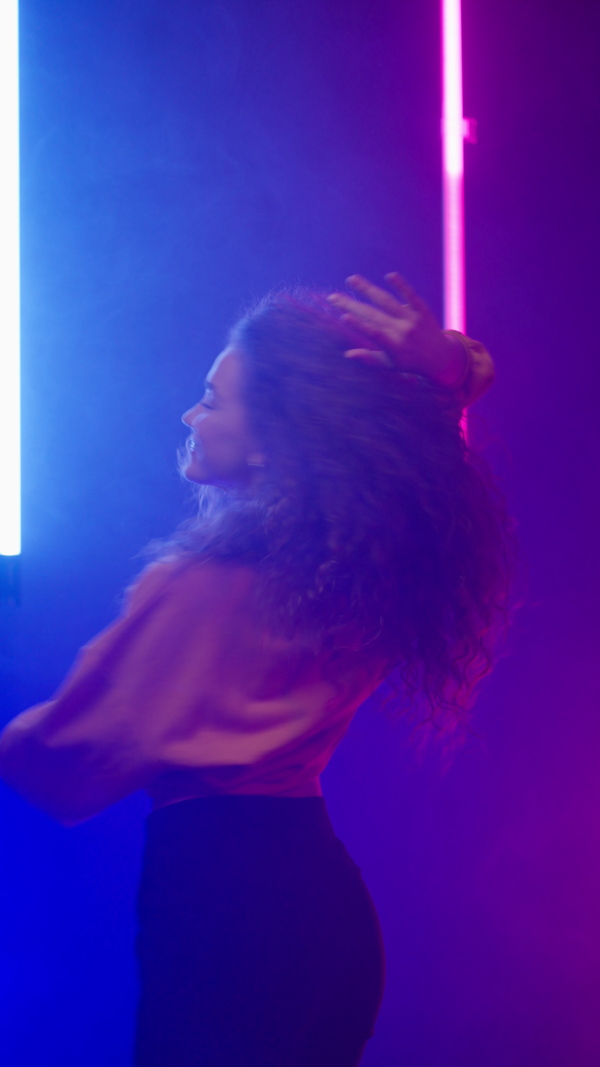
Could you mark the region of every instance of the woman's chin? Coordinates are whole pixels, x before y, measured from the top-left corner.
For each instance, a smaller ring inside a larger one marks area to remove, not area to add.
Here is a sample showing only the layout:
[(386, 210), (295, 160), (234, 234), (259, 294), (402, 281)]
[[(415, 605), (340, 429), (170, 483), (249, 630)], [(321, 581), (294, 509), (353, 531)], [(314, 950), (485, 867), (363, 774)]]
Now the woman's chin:
[(210, 480), (207, 471), (199, 456), (189, 453), (180, 468), (182, 476), (189, 481), (201, 484), (205, 484)]

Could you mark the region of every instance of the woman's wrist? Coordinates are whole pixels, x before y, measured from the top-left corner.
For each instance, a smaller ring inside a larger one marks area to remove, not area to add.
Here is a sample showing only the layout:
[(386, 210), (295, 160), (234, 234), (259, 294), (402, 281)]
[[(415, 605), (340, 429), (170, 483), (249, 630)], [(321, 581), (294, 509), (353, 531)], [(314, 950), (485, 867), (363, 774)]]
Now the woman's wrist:
[(451, 330), (442, 330), (442, 336), (445, 342), (440, 347), (436, 362), (437, 366), (433, 369), (433, 376), (438, 383), (454, 390), (461, 390), (468, 376), (470, 368), (470, 362), (468, 349), (463, 340), (463, 336), (459, 331)]

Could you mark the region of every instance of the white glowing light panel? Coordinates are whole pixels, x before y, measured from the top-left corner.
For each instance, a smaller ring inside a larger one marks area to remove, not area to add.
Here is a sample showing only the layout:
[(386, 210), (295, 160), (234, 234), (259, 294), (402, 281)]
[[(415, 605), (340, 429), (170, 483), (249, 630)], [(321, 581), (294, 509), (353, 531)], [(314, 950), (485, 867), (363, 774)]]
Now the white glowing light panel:
[(463, 116), (461, 18), (461, 0), (441, 0), (442, 48), (442, 132), (443, 154), (443, 221), (444, 243), (444, 327), (465, 332), (466, 311), (465, 306), (464, 202), (463, 191), (465, 122)]
[(0, 555), (12, 556), (20, 554), (20, 321), (19, 276), (19, 140), (18, 49), (18, 0), (0, 0), (0, 138), (1, 152), (0, 175)]

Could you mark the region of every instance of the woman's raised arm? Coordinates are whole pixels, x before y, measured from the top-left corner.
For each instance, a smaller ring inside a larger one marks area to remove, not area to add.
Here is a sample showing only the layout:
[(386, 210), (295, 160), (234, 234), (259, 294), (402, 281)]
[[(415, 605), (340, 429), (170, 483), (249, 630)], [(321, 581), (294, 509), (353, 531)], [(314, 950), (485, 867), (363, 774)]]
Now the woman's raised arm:
[(359, 300), (342, 292), (329, 295), (330, 302), (342, 312), (342, 318), (365, 337), (367, 346), (350, 350), (345, 354), (350, 358), (360, 358), (367, 361), (392, 363), (402, 370), (419, 374), (457, 392), (463, 408), (472, 403), (491, 385), (494, 378), (493, 362), (484, 346), (455, 331), (442, 331), (428, 306), (397, 273), (390, 273), (385, 278), (397, 295), (392, 294), (359, 275), (353, 275), (347, 280), (350, 287), (364, 299)]

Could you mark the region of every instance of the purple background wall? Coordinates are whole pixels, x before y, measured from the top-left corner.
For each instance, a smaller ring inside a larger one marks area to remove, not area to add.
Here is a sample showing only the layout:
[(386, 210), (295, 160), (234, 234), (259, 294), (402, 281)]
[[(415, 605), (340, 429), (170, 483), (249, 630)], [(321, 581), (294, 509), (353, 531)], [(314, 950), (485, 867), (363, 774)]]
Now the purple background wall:
[[(354, 269), (378, 276), (398, 266), (440, 310), (440, 246), (438, 17), (436, 0), (228, 0), (224, 3), (150, 0), (22, 0), (25, 449), (25, 538), (22, 606), (0, 608), (3, 718), (50, 694), (81, 643), (113, 616), (120, 589), (139, 565), (134, 553), (152, 536), (165, 534), (182, 516), (185, 496), (174, 469), (179, 414), (196, 397), (200, 381), (240, 303), (282, 280), (337, 285)], [(594, 0), (505, 0), (493, 5), (464, 0), (466, 112), (479, 119), (479, 145), (467, 148), (469, 327), (497, 357), (498, 385), (480, 405), (476, 428), (507, 485), (520, 532), (527, 594), (505, 657), (479, 699), (474, 736), (445, 773), (433, 754), (419, 763), (405, 727), (363, 708), (326, 775), (325, 788), (336, 827), (361, 865), (380, 910), (388, 948), (388, 989), (378, 1028), (364, 1061), (370, 1067), (587, 1067), (600, 1063), (600, 809), (599, 440), (598, 247), (600, 243), (600, 9)], [(5, 1067), (126, 1067), (136, 987), (131, 950), (134, 893), (145, 801), (136, 796), (75, 831), (64, 831), (2, 788), (0, 986), (4, 1006), (0, 1050)]]

